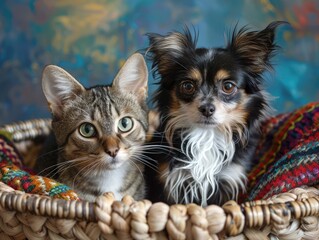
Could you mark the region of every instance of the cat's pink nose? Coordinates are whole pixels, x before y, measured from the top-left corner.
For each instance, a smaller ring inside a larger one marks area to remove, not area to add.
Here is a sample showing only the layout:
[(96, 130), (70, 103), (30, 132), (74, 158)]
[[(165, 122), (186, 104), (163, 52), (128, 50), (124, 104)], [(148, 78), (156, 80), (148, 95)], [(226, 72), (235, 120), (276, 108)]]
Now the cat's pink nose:
[(110, 148), (112, 149), (107, 149), (106, 152), (107, 154), (114, 158), (117, 154), (119, 150), (118, 148)]
[(117, 154), (119, 151), (119, 139), (117, 137), (111, 136), (105, 137), (103, 145), (106, 153), (112, 157), (114, 158)]

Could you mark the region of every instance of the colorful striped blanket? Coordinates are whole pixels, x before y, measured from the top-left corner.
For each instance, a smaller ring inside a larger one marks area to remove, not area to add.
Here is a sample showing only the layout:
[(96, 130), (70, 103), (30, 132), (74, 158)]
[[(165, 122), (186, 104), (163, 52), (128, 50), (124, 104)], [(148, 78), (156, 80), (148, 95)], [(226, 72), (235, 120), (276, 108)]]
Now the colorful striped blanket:
[(9, 138), (7, 133), (2, 132), (0, 135), (0, 180), (6, 184), (14, 189), (29, 193), (35, 194), (46, 195), (55, 198), (70, 200), (75, 200), (79, 199), (76, 193), (67, 186), (56, 181), (52, 179), (40, 176), (33, 175), (24, 169), (22, 158), (18, 151), (15, 147), (12, 142)]
[(282, 114), (269, 119), (263, 124), (262, 135), (256, 153), (252, 170), (249, 174), (248, 191), (247, 189), (248, 200), (265, 199), (276, 194), (289, 191), (290, 189), (304, 185), (314, 185), (319, 183), (319, 103), (311, 103), (299, 109), (287, 114)]

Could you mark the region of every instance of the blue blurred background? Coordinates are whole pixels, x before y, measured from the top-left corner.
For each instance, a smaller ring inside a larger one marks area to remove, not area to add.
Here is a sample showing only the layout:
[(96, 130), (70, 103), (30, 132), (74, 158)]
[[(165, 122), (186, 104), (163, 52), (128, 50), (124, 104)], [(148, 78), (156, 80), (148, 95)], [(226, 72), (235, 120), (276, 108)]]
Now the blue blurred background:
[[(289, 111), (308, 102), (319, 100), (319, 1), (283, 0), (279, 1), (263, 0), (174, 0), (75, 0), (5, 0), (0, 3), (0, 124), (35, 118), (50, 117), (41, 88), (41, 71), (46, 64), (55, 64), (64, 68), (79, 80), (84, 86), (89, 86), (111, 82), (116, 73), (127, 57), (137, 50), (147, 46), (146, 32), (166, 33), (173, 30), (182, 30), (184, 25), (194, 26), (199, 32), (198, 46), (211, 47), (219, 47), (224, 45), (229, 32), (237, 23), (240, 27), (248, 24), (253, 30), (261, 30), (274, 20), (284, 20), (290, 22), (290, 26), (280, 27), (277, 32), (277, 42), (282, 48), (274, 59), (275, 71), (267, 76), (267, 89), (276, 99), (272, 102), (278, 113)], [(151, 91), (156, 87), (152, 78), (150, 85)]]

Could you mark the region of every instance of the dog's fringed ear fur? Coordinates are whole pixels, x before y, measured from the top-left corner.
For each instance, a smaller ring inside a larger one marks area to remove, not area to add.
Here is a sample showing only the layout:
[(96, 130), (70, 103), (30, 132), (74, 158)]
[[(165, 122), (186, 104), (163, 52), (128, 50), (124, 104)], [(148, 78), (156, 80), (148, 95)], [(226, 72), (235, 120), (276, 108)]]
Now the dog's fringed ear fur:
[(177, 67), (181, 67), (181, 63), (176, 59), (186, 56), (191, 57), (193, 53), (195, 53), (197, 37), (192, 38), (192, 35), (188, 28), (185, 28), (183, 33), (179, 32), (172, 32), (166, 35), (163, 35), (152, 33), (147, 34), (149, 41), (149, 47), (147, 50), (147, 54), (153, 62), (153, 68), (155, 67), (162, 78), (166, 76), (171, 71)]
[(229, 42), (226, 48), (231, 51), (237, 58), (239, 62), (247, 71), (250, 74), (257, 79), (265, 70), (269, 70), (272, 68), (270, 62), (271, 57), (275, 54), (277, 49), (279, 48), (274, 42), (275, 35), (275, 31), (278, 26), (282, 24), (288, 24), (287, 22), (281, 21), (274, 21), (267, 26), (264, 30), (258, 31), (247, 31), (246, 27), (242, 28), (238, 31), (235, 29)]

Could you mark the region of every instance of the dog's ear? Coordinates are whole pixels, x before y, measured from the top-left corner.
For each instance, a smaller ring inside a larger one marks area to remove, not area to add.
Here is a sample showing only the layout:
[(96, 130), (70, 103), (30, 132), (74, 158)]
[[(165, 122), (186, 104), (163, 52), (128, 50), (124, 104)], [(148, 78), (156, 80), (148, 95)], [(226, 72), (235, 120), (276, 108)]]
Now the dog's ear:
[(183, 33), (179, 32), (171, 32), (167, 35), (163, 35), (152, 33), (147, 34), (149, 41), (149, 47), (146, 54), (151, 60), (153, 63), (153, 67), (157, 69), (158, 73), (163, 77), (173, 70), (179, 67), (182, 67), (181, 58), (185, 57), (189, 57), (195, 52), (196, 44), (197, 39), (195, 35), (194, 40), (188, 28), (185, 28)]
[(247, 31), (246, 27), (242, 28), (238, 31), (234, 30), (231, 38), (229, 42), (227, 47), (235, 56), (243, 67), (246, 68), (249, 73), (257, 76), (261, 74), (266, 70), (271, 69), (270, 59), (275, 53), (278, 48), (274, 41), (275, 35), (275, 31), (278, 26), (287, 22), (280, 21), (276, 21), (269, 24), (264, 30), (260, 31)]

